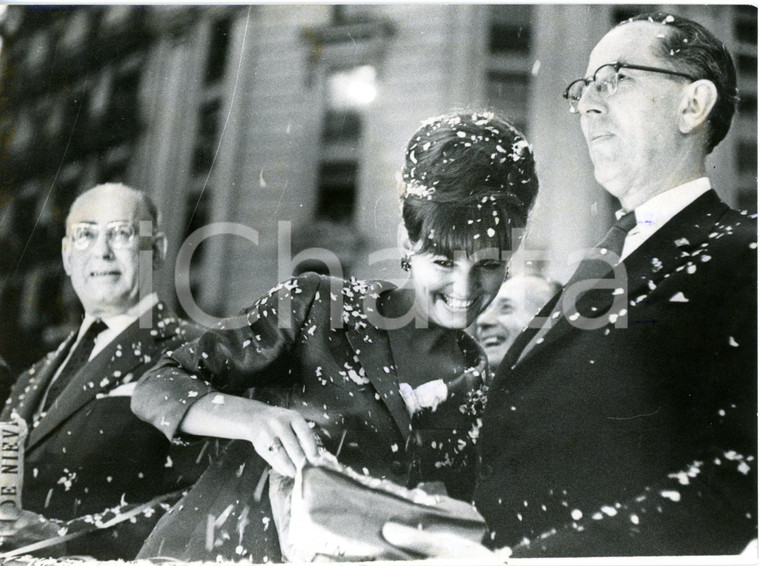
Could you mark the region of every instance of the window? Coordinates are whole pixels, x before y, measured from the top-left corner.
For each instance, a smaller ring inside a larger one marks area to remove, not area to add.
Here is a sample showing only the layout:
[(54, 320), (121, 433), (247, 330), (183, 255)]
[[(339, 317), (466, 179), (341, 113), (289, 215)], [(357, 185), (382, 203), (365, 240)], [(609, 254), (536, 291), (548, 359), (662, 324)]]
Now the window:
[(746, 94), (741, 96), (738, 110), (739, 114), (743, 117), (752, 118), (756, 119), (757, 113), (757, 96), (754, 94)]
[(317, 219), (341, 223), (348, 223), (352, 221), (355, 208), (359, 165), (359, 156), (358, 152), (363, 128), (363, 111), (374, 99), (377, 93), (376, 80), (376, 69), (369, 65), (360, 65), (354, 67), (333, 69), (326, 77), (326, 106), (323, 119), (321, 152), (318, 182), (317, 206), (316, 215)]
[(491, 20), (489, 34), (489, 52), (493, 54), (508, 53), (526, 53), (530, 52), (531, 34), (531, 23), (532, 7), (528, 5), (512, 5), (508, 6), (491, 6)]
[(218, 98), (203, 104), (199, 110), (199, 118), (193, 162), (193, 172), (197, 174), (202, 174), (208, 172), (212, 165), (215, 149), (218, 139), (218, 125), (221, 108), (221, 102)]
[(657, 10), (657, 6), (647, 5), (627, 5), (625, 6), (619, 6), (614, 9), (612, 13), (612, 25), (622, 22), (640, 14), (655, 11)]
[(738, 150), (736, 156), (736, 162), (739, 173), (743, 174), (747, 173), (752, 174), (757, 170), (757, 144), (755, 141), (743, 140), (738, 143)]
[(358, 141), (361, 134), (361, 116), (359, 112), (355, 110), (343, 110), (343, 111), (328, 109), (325, 114), (322, 136), (323, 142), (332, 143), (341, 141)]
[(757, 75), (757, 55), (740, 54), (737, 58), (737, 68), (738, 72), (748, 78), (755, 78)]
[(739, 187), (736, 197), (736, 205), (743, 209), (756, 212), (757, 184), (757, 8), (735, 6), (732, 13), (734, 37), (729, 45), (736, 62), (740, 101), (739, 107), (732, 126), (736, 177), (735, 186)]
[(518, 129), (524, 131), (526, 127), (530, 86), (530, 79), (529, 74), (492, 71), (487, 74), (487, 99), (492, 107), (503, 115), (511, 118)]
[[(738, 40), (742, 42), (751, 43), (756, 42), (758, 32), (756, 19), (739, 19), (735, 23), (735, 33)], [(756, 18), (756, 12), (754, 17)]]
[(322, 163), (319, 174), (319, 188), (317, 210), (317, 218), (338, 222), (346, 222), (352, 218), (356, 199), (356, 186), (358, 165), (356, 160), (341, 162), (330, 162)]
[(486, 101), (489, 106), (510, 120), (524, 132), (528, 124), (528, 104), (531, 85), (531, 68), (534, 62), (531, 56), (532, 42), (532, 27), (533, 7), (529, 5), (497, 5), (489, 7), (488, 66), (486, 77)]
[(226, 66), (231, 28), (231, 18), (227, 17), (214, 23), (212, 27), (211, 40), (208, 53), (206, 65), (206, 74), (205, 78), (206, 84), (212, 84), (218, 82), (224, 77)]

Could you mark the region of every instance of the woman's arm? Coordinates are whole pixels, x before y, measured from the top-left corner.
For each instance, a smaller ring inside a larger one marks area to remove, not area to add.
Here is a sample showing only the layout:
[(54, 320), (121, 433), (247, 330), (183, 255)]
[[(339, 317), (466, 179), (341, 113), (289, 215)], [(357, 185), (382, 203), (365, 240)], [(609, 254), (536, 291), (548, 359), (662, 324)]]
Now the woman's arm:
[(316, 444), (306, 422), (298, 413), (241, 397), (249, 389), (255, 386), (280, 384), (289, 388), (299, 377), (288, 372), (292, 350), (317, 294), (321, 279), (313, 273), (297, 278), (277, 287), (247, 311), (248, 324), (238, 328), (224, 328), (231, 325), (226, 322), (161, 359), (158, 364), (141, 378), (132, 398), (131, 407), (137, 416), (152, 424), (171, 440), (180, 433), (251, 441), (259, 454), (280, 472), (290, 476), (304, 459), (316, 454)]
[(309, 425), (298, 412), (288, 409), (271, 406), (255, 400), (219, 393), (209, 393), (194, 403), (186, 413), (178, 428), (181, 432), (198, 436), (211, 436), (223, 438), (246, 440), (252, 443), (258, 454), (268, 462), (275, 470), (281, 474), (293, 477), (298, 469), (308, 461), (314, 461), (318, 455), (316, 440)]

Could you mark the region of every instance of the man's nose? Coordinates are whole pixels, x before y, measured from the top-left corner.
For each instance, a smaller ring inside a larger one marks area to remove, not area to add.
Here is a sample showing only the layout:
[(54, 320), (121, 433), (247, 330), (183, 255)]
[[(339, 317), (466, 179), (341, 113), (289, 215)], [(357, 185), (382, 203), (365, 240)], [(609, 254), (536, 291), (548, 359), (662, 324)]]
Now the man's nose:
[(604, 107), (604, 102), (596, 87), (596, 83), (591, 82), (583, 91), (577, 105), (578, 111), (581, 115), (591, 112), (602, 112)]
[(481, 314), (477, 319), (476, 324), (477, 330), (479, 333), (487, 330), (493, 328), (496, 324), (494, 309), (489, 308)]
[(108, 258), (113, 257), (113, 251), (106, 231), (101, 231), (92, 246), (91, 251), (92, 254), (98, 257)]

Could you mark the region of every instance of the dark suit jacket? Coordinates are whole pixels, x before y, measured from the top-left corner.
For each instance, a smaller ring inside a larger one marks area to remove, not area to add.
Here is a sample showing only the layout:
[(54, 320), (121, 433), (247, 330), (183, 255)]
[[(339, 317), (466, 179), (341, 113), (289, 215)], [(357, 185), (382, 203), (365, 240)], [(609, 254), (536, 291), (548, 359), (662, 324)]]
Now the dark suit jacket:
[[(387, 333), (369, 321), (365, 299), (393, 286), (385, 283), (346, 282), (309, 273), (282, 284), (248, 310), (248, 323), (236, 330), (213, 330), (167, 357), (140, 381), (133, 397), (133, 411), (173, 438), (186, 412), (194, 401), (217, 390), (240, 396), (254, 386), (256, 399), (295, 410), (314, 424), (325, 447), (351, 468), (407, 485), (423, 481), (438, 481), (470, 491), (475, 478), (465, 479), (474, 458), (469, 432), (475, 424), (475, 415), (461, 412), (470, 392), (485, 378), (485, 359), (478, 345), (462, 331), (457, 331), (467, 364), (475, 368), (449, 387), (449, 399), (436, 410), (442, 432), (434, 445), (420, 440), (428, 430), (419, 438), (399, 392), (395, 366)], [(279, 547), (266, 490), (258, 483), (265, 466), (248, 442), (233, 442), (224, 458), (213, 465), (190, 492), (158, 525), (139, 557), (164, 556), (187, 560), (245, 560), (255, 562), (279, 559)], [(207, 549), (208, 515), (216, 517), (213, 549)], [(282, 328), (280, 313), (292, 312), (290, 328)], [(343, 305), (331, 322), (331, 307), (341, 300)], [(437, 452), (422, 459), (415, 458), (423, 449)], [(440, 466), (432, 465), (437, 456)]]
[[(519, 337), (496, 376), (481, 429), (479, 482), (475, 502), (489, 523), (494, 547), (509, 546), (517, 556), (658, 555), (740, 553), (757, 534), (757, 366), (756, 295), (757, 291), (756, 220), (727, 208), (711, 190), (681, 212), (623, 261), (627, 274), (627, 298), (620, 308), (609, 309), (616, 292), (609, 288), (591, 291), (577, 302), (580, 314), (607, 318), (603, 328), (582, 331), (563, 319), (520, 362), (514, 365), (535, 330), (527, 330)], [(556, 299), (540, 314), (549, 313)]]
[[(165, 437), (133, 415), (130, 409), (131, 390), (126, 385), (135, 382), (167, 350), (173, 349), (199, 334), (198, 330), (177, 318), (160, 302), (151, 310), (153, 325), (149, 328), (139, 328), (139, 319), (121, 333), (78, 372), (33, 429), (33, 417), (50, 380), (66, 357), (77, 335), (73, 333), (53, 352), (20, 375), (3, 410), (2, 417), (7, 418), (14, 410), (29, 423), (29, 433), (26, 445), (23, 507), (47, 517), (68, 521), (89, 514), (101, 513), (108, 508), (146, 502), (159, 495), (187, 486), (201, 474), (200, 465), (189, 459), (189, 449), (172, 448)], [(114, 530), (71, 543), (67, 553), (87, 554), (99, 558), (133, 558), (150, 528), (147, 524), (140, 534)], [(155, 510), (153, 523), (159, 513)]]
[(0, 402), (4, 402), (7, 398), (9, 394), (15, 377), (12, 372), (11, 369), (4, 360), (0, 357)]

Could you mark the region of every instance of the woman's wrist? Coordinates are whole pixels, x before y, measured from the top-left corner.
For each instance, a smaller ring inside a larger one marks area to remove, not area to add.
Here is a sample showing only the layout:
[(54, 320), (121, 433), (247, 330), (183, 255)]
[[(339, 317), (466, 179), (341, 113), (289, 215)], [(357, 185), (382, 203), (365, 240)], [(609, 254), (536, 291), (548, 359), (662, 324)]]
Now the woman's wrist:
[(257, 419), (269, 406), (262, 402), (218, 392), (210, 392), (195, 402), (188, 410), (179, 427), (181, 432), (198, 436), (206, 436), (238, 440), (245, 440), (252, 441)]

